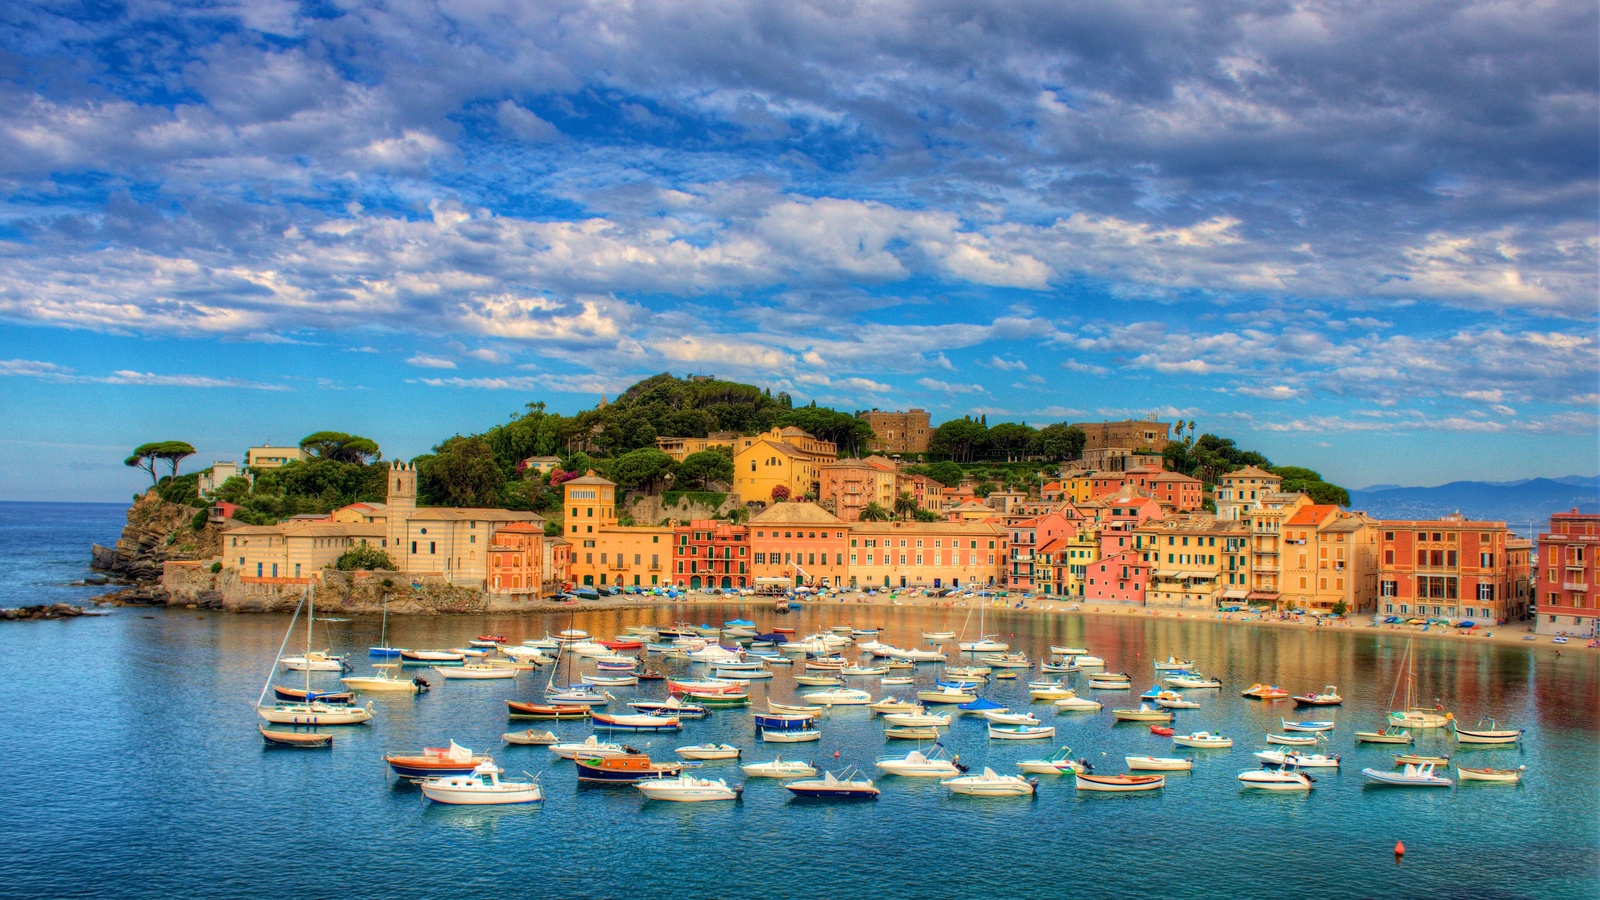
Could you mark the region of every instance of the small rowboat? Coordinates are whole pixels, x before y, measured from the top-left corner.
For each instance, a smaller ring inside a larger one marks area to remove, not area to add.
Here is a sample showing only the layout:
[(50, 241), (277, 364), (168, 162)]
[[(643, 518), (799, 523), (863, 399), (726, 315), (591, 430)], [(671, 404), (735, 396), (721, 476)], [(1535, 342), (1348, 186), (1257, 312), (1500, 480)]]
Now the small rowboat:
[(1174, 729), (1168, 726), (1158, 725), (1150, 725), (1150, 733), (1160, 736), (1174, 736)]
[(1125, 756), (1125, 763), (1130, 770), (1158, 771), (1187, 771), (1192, 769), (1192, 760), (1183, 758), (1171, 758), (1146, 756)]
[(813, 729), (787, 729), (783, 730), (769, 729), (760, 729), (760, 735), (763, 742), (776, 743), (794, 743), (811, 742), (820, 740), (820, 730)]
[(1127, 792), (1163, 789), (1165, 782), (1165, 776), (1157, 775), (1142, 776), (1129, 774), (1111, 775), (1096, 775), (1078, 772), (1075, 776), (1077, 790), (1084, 791), (1113, 792)]
[(631, 754), (638, 752), (619, 743), (602, 742), (595, 735), (591, 735), (581, 742), (571, 742), (548, 745), (550, 750), (556, 757), (564, 759), (575, 759), (581, 756), (585, 758), (599, 758)]
[(682, 729), (681, 720), (675, 716), (660, 716), (645, 714), (627, 714), (617, 715), (595, 712), (590, 715), (595, 730), (646, 732), (665, 731), (676, 731)]
[(600, 645), (614, 651), (640, 649), (643, 647), (643, 641), (639, 639), (628, 639), (621, 638), (617, 639), (597, 641)]
[(1311, 790), (1315, 780), (1309, 775), (1286, 769), (1264, 769), (1243, 772), (1238, 777), (1238, 781), (1246, 788), (1281, 791), (1290, 791)]
[(1073, 757), (1073, 751), (1068, 747), (1063, 747), (1046, 758), (1023, 760), (1015, 764), (1024, 772), (1032, 774), (1051, 774), (1062, 775), (1070, 773), (1091, 772), (1093, 767), (1086, 761)]
[(449, 651), (425, 650), (401, 650), (400, 655), (405, 663), (426, 665), (439, 663), (462, 662), (466, 655)]
[(867, 705), (871, 703), (872, 699), (869, 693), (861, 690), (839, 688), (805, 694), (803, 698), (809, 703), (827, 706), (852, 705)]
[(891, 713), (883, 715), (883, 720), (890, 725), (909, 727), (938, 727), (949, 726), (952, 720), (952, 714), (936, 714), (924, 712), (914, 713)]
[(483, 680), (515, 678), (519, 671), (515, 668), (507, 668), (478, 664), (456, 666), (437, 666), (433, 669), (443, 678), (449, 680)]
[(1394, 757), (1396, 765), (1431, 765), (1444, 766), (1449, 765), (1450, 756), (1434, 756), (1418, 754), (1395, 754)]
[(907, 726), (893, 726), (885, 728), (885, 738), (890, 739), (913, 740), (926, 741), (924, 740), (937, 740), (940, 736), (937, 728), (930, 726), (921, 727)]
[(1414, 739), (1409, 731), (1386, 726), (1384, 730), (1379, 732), (1356, 732), (1354, 736), (1358, 743), (1407, 744), (1413, 743)]
[(815, 716), (807, 713), (791, 714), (764, 713), (754, 713), (754, 723), (758, 728), (776, 730), (803, 730), (814, 727), (815, 721)]
[(1456, 767), (1460, 782), (1474, 781), (1498, 783), (1516, 783), (1520, 781), (1527, 766), (1519, 766), (1513, 769), (1477, 768), (1462, 767), (1458, 763)]
[(1040, 665), (1041, 672), (1050, 673), (1072, 673), (1080, 671), (1078, 667), (1069, 663), (1049, 662), (1045, 662)]
[(1265, 765), (1298, 768), (1340, 768), (1340, 758), (1338, 754), (1328, 755), (1320, 754), (1303, 754), (1292, 751), (1282, 752), (1268, 750), (1255, 753), (1255, 758)]
[(814, 687), (841, 687), (843, 683), (839, 677), (820, 675), (795, 675), (794, 680), (797, 684)]
[(1362, 774), (1368, 782), (1381, 785), (1409, 787), (1451, 787), (1452, 780), (1434, 774), (1434, 764), (1430, 762), (1418, 765), (1414, 764), (1406, 764), (1401, 772), (1386, 771), (1370, 768), (1363, 769)]
[(476, 754), (452, 741), (447, 748), (426, 748), (417, 754), (387, 754), (383, 758), (396, 775), (403, 777), (420, 778), (448, 775), (469, 775), (478, 765), (493, 760), (485, 754)]
[(1203, 676), (1198, 674), (1184, 674), (1180, 675), (1170, 675), (1162, 679), (1169, 686), (1185, 689), (1214, 689), (1222, 687), (1220, 680)]
[(687, 759), (710, 760), (737, 759), (741, 752), (740, 748), (727, 744), (702, 744), (677, 748), (674, 752)]
[(1462, 729), (1457, 722), (1452, 722), (1454, 732), (1458, 743), (1467, 744), (1494, 745), (1512, 744), (1518, 742), (1523, 733), (1523, 729), (1502, 729), (1494, 719), (1481, 719), (1473, 730)]
[(672, 777), (680, 774), (686, 766), (678, 762), (654, 762), (646, 754), (626, 754), (626, 755), (604, 758), (586, 758), (580, 755), (574, 761), (580, 782), (614, 784), (618, 783), (631, 784), (647, 779)]
[(1002, 710), (992, 710), (981, 713), (982, 717), (997, 725), (1039, 725), (1041, 721), (1030, 713), (1012, 713)]
[(1234, 746), (1231, 738), (1202, 731), (1186, 735), (1174, 736), (1173, 743), (1178, 746), (1185, 746), (1193, 748), (1228, 748)]
[(510, 718), (544, 719), (557, 720), (588, 718), (592, 712), (590, 706), (578, 704), (540, 704), (507, 700)]
[(559, 737), (550, 731), (538, 731), (529, 729), (524, 731), (507, 733), (502, 735), (503, 740), (508, 744), (524, 746), (548, 746), (559, 742)]
[(1141, 704), (1140, 708), (1118, 708), (1113, 710), (1114, 721), (1143, 722), (1171, 722), (1175, 715), (1169, 710), (1154, 708)]
[(1193, 670), (1195, 663), (1194, 659), (1186, 660), (1178, 660), (1170, 655), (1166, 661), (1156, 661), (1154, 664), (1155, 671), (1189, 671)]
[(1337, 687), (1333, 685), (1327, 685), (1320, 694), (1308, 692), (1304, 695), (1296, 695), (1293, 699), (1297, 707), (1337, 706), (1342, 705), (1342, 698), (1337, 691)]
[(1074, 696), (1055, 700), (1053, 704), (1059, 712), (1090, 712), (1102, 710), (1102, 704), (1097, 701), (1090, 700)]
[(827, 707), (819, 705), (809, 705), (783, 704), (769, 700), (768, 705), (770, 712), (778, 714), (818, 714), (826, 711)]
[(1001, 725), (989, 724), (988, 729), (988, 737), (993, 740), (1037, 740), (1053, 738), (1056, 732), (1055, 726)]
[(502, 634), (481, 634), (468, 643), (474, 646), (495, 646), (505, 643), (508, 639)]
[(331, 748), (334, 735), (325, 733), (270, 730), (258, 725), (259, 730), (264, 740), (268, 745), (290, 747), (302, 749), (316, 749)]
[(1266, 743), (1289, 746), (1315, 746), (1322, 738), (1315, 736), (1299, 736), (1268, 733), (1266, 737)]
[(890, 676), (882, 678), (881, 684), (889, 686), (909, 685), (914, 683), (914, 678), (906, 676)]
[(1241, 696), (1249, 699), (1270, 700), (1287, 699), (1290, 695), (1288, 691), (1277, 686), (1259, 683), (1255, 683), (1241, 692)]
[(1092, 690), (1104, 690), (1123, 691), (1130, 690), (1131, 686), (1130, 682), (1113, 680), (1109, 681), (1101, 680), (1092, 677), (1088, 680), (1087, 687)]
[(1309, 721), (1293, 722), (1280, 718), (1281, 726), (1285, 731), (1296, 732), (1322, 732), (1334, 730), (1335, 722), (1331, 721)]

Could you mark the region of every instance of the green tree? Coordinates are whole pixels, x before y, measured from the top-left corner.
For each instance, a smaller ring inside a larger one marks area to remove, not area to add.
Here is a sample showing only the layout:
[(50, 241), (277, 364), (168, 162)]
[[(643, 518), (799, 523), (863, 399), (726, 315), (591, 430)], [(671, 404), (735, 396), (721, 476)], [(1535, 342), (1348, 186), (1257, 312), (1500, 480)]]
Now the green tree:
[(862, 509), (859, 515), (860, 521), (888, 521), (892, 516), (891, 512), (876, 501), (872, 501), (867, 504)]
[(179, 462), (183, 459), (196, 453), (196, 449), (190, 444), (182, 441), (166, 441), (161, 443), (155, 454), (156, 458), (168, 463), (171, 468), (171, 477), (176, 478)]
[(940, 516), (935, 512), (928, 510), (918, 509), (914, 515), (915, 521), (922, 522), (936, 522), (941, 521)]
[(242, 476), (235, 475), (228, 478), (218, 487), (215, 493), (216, 499), (242, 506), (249, 498), (251, 491), (251, 485), (249, 480)]
[(1283, 479), (1281, 489), (1286, 492), (1305, 492), (1315, 503), (1349, 507), (1348, 491), (1342, 487), (1326, 482), (1318, 472), (1307, 468), (1291, 466), (1276, 466), (1269, 469)]
[(356, 570), (395, 570), (395, 566), (386, 552), (366, 543), (359, 543), (342, 554), (335, 562), (335, 568), (345, 571)]
[(997, 486), (993, 482), (985, 480), (978, 484), (974, 489), (974, 495), (980, 499), (987, 498), (987, 496), (997, 490)]
[(195, 448), (187, 442), (170, 440), (142, 444), (124, 461), (127, 466), (146, 470), (151, 475), (153, 487), (160, 482), (156, 469), (158, 461), (168, 463), (171, 468), (171, 477), (176, 478), (178, 465), (181, 460), (195, 453)]
[(960, 466), (953, 462), (947, 461), (942, 461), (927, 467), (927, 477), (947, 487), (952, 487), (958, 485), (964, 477), (964, 472)]
[(419, 495), (430, 504), (457, 507), (492, 507), (499, 506), (506, 479), (489, 443), (481, 437), (467, 437), (455, 436), (436, 446), (434, 455), (421, 457), (416, 460)]
[(774, 423), (780, 427), (798, 427), (818, 438), (834, 442), (842, 454), (853, 454), (868, 446), (874, 435), (867, 422), (850, 414), (812, 405), (791, 410), (779, 415)]
[(625, 488), (653, 492), (657, 484), (666, 476), (672, 473), (676, 465), (669, 455), (653, 447), (648, 447), (630, 451), (616, 460), (613, 480)]
[(988, 447), (989, 442), (988, 429), (980, 422), (976, 422), (968, 418), (949, 421), (940, 425), (930, 439), (929, 451), (958, 463), (970, 462)]
[(1081, 455), (1087, 437), (1082, 430), (1063, 423), (1055, 423), (1042, 428), (1034, 434), (1030, 442), (1030, 451), (1053, 461), (1074, 459)]
[(903, 520), (908, 519), (914, 516), (918, 508), (914, 495), (908, 491), (899, 493), (894, 502), (893, 507), (894, 514)]
[(319, 431), (305, 437), (299, 442), (299, 448), (317, 458), (356, 464), (367, 464), (381, 459), (381, 451), (377, 443), (365, 437), (332, 431)]
[(1029, 450), (1037, 431), (1024, 423), (1020, 424), (1006, 422), (997, 424), (988, 430), (988, 436), (991, 447), (998, 454), (1003, 454), (1008, 462), (1024, 454)]
[(155, 449), (159, 444), (154, 442), (137, 447), (133, 454), (127, 457), (124, 462), (126, 466), (143, 469), (152, 477), (152, 487), (156, 486), (158, 479), (155, 468), (156, 464)]
[(1347, 614), (1349, 608), (1346, 600), (1340, 599), (1333, 604), (1331, 608), (1333, 615), (1341, 617)]
[(733, 478), (733, 463), (731, 457), (719, 450), (705, 450), (687, 456), (678, 468), (677, 477), (680, 484), (689, 483), (697, 484), (702, 490), (708, 489), (711, 482), (731, 482)]

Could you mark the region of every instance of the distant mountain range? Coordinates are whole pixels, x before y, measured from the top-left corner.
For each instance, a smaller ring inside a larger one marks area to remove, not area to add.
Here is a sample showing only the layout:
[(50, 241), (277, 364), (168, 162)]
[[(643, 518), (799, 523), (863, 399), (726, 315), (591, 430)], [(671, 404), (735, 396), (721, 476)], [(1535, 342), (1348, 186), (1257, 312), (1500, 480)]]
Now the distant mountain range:
[(1558, 478), (1539, 478), (1502, 482), (1459, 481), (1433, 487), (1405, 487), (1383, 484), (1349, 492), (1352, 506), (1380, 519), (1423, 519), (1436, 518), (1458, 511), (1476, 520), (1506, 521), (1511, 530), (1527, 536), (1531, 520), (1534, 531), (1545, 529), (1551, 513), (1567, 511), (1575, 507), (1584, 512), (1600, 512), (1600, 476), (1566, 476)]

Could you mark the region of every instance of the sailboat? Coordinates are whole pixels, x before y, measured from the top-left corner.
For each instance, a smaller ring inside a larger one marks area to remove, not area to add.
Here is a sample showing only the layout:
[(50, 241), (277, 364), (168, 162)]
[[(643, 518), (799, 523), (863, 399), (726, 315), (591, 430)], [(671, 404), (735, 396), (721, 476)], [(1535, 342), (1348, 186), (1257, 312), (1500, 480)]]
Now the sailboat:
[[(993, 640), (997, 635), (983, 633), (986, 609), (986, 604), (980, 596), (979, 601), (980, 624), (979, 629), (979, 639), (975, 641), (958, 641), (958, 648), (961, 652), (974, 653), (992, 653), (1009, 651), (1010, 644)], [(965, 622), (962, 629), (964, 634)]]
[[(374, 674), (367, 676), (350, 676), (339, 679), (348, 688), (365, 692), (381, 692), (416, 693), (427, 690), (429, 684), (421, 678), (405, 679), (395, 677), (395, 670), (400, 669), (401, 663), (373, 663)], [(386, 636), (387, 604), (385, 599), (383, 609), (383, 621), (379, 648), (371, 649), (392, 649), (387, 647)], [(395, 655), (400, 652), (396, 648)]]
[[(1412, 640), (1408, 640), (1402, 671), (1406, 686), (1406, 708), (1402, 711), (1391, 711), (1387, 717), (1391, 727), (1417, 728), (1421, 729), (1446, 727), (1453, 719), (1453, 714), (1444, 712), (1441, 707), (1430, 709), (1417, 706), (1415, 700), (1415, 684)], [(1393, 696), (1391, 702), (1391, 710), (1393, 706)]]
[[(297, 725), (337, 725), (364, 724), (372, 718), (371, 705), (364, 707), (331, 704), (319, 700), (311, 688), (309, 668), (306, 672), (306, 696), (304, 701), (266, 704), (266, 696), (272, 685), (272, 679), (270, 674), (256, 705), (257, 713), (269, 723)], [(309, 584), (301, 602), (297, 607), (273, 666), (275, 672), (302, 608), (306, 608), (308, 617), (307, 634), (307, 652), (309, 656), (314, 624), (314, 589)]]
[[(614, 697), (602, 688), (583, 683), (573, 684), (571, 680), (571, 658), (576, 655), (567, 644), (583, 638), (572, 637), (578, 635), (587, 637), (586, 633), (571, 628), (569, 623), (569, 629), (562, 632), (558, 638), (562, 643), (557, 650), (556, 665), (552, 666), (545, 690), (546, 697), (549, 702), (560, 705), (604, 706)], [(568, 657), (566, 685), (558, 686), (554, 683), (560, 661), (563, 656)]]

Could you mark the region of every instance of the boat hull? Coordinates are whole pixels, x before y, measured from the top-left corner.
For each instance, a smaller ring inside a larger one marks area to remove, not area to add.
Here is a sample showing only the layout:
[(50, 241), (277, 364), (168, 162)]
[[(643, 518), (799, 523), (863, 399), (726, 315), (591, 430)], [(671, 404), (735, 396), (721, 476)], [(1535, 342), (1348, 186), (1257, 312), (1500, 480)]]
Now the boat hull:
[(605, 760), (597, 759), (586, 759), (579, 757), (574, 760), (580, 782), (607, 784), (632, 784), (646, 779), (677, 776), (684, 768), (682, 764), (666, 762), (654, 763), (638, 768), (616, 768), (604, 766)]
[(426, 782), (420, 786), (422, 794), (431, 801), (448, 805), (507, 805), (528, 804), (542, 802), (542, 792), (536, 784), (514, 789), (505, 789), (509, 785), (503, 785), (497, 790), (467, 787), (459, 788), (450, 786), (448, 782), (433, 784)]
[(1076, 789), (1082, 791), (1121, 793), (1163, 789), (1165, 782), (1165, 776), (1098, 776), (1080, 773), (1075, 776)]
[(267, 729), (263, 726), (257, 726), (265, 742), (270, 745), (288, 747), (299, 749), (326, 749), (332, 746), (334, 736), (330, 734), (276, 731)]

